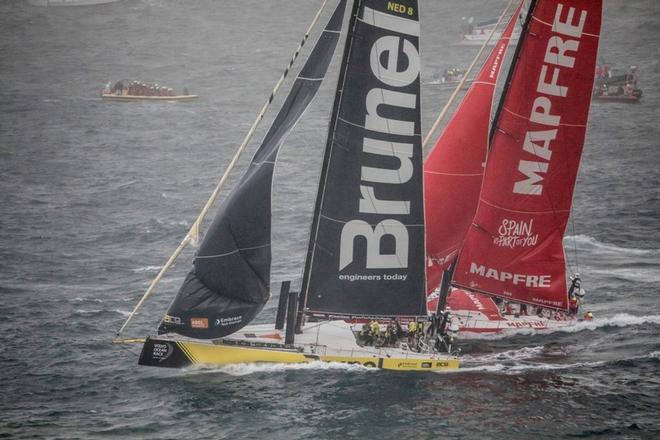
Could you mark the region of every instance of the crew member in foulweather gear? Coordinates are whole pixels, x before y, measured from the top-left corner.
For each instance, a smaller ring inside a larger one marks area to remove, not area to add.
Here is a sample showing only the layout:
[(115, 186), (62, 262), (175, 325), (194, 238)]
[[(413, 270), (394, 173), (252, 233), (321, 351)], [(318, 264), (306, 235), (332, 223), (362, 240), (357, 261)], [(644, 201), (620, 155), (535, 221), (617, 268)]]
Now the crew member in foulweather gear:
[(593, 315), (591, 311), (589, 311), (585, 313), (583, 318), (585, 319), (583, 320), (591, 321), (593, 319)]
[(433, 313), (432, 315), (428, 317), (429, 324), (426, 330), (426, 335), (429, 340), (433, 337), (437, 329), (438, 320), (437, 317), (436, 313)]
[(385, 346), (394, 346), (395, 340), (395, 330), (394, 326), (390, 321), (386, 327), (383, 344)]
[(571, 284), (568, 291), (569, 303), (569, 314), (575, 316), (578, 312), (580, 304), (580, 300), (579, 295), (584, 296), (583, 294), (581, 295), (581, 281), (579, 273), (575, 273), (571, 278)]
[(445, 310), (439, 313), (443, 314), (442, 315), (442, 318), (438, 327), (437, 333), (441, 336), (442, 336), (446, 333), (446, 329), (448, 321), (451, 319), (451, 311), (450, 307), (447, 306)]
[(417, 322), (416, 327), (416, 348), (418, 352), (421, 352), (422, 344), (424, 342), (425, 330), (424, 326), (424, 322)]
[(365, 345), (371, 345), (373, 342), (373, 338), (372, 338), (370, 325), (368, 323), (364, 323), (360, 332), (360, 336), (363, 340)]
[(370, 322), (371, 332), (374, 341), (374, 345), (378, 343), (380, 338), (380, 328), (379, 323), (375, 320), (374, 320)]
[(417, 334), (420, 339), (424, 337), (425, 329), (425, 327), (424, 322), (417, 322), (416, 330)]
[(416, 333), (416, 322), (414, 321), (409, 321), (408, 326), (408, 343), (410, 347), (414, 346), (415, 339)]
[(185, 96), (189, 95), (189, 93), (188, 89), (184, 87), (183, 91), (183, 95), (187, 95)]
[(399, 322), (395, 318), (394, 322), (395, 330), (395, 335), (397, 339), (400, 338), (401, 338), (404, 336), (404, 332)]

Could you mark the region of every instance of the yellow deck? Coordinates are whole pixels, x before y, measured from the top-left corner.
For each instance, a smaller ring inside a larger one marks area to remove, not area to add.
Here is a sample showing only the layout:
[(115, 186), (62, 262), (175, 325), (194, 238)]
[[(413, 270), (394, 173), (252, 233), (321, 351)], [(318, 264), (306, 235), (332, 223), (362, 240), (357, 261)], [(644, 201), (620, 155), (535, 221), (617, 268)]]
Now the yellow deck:
[(459, 360), (454, 358), (410, 357), (403, 358), (321, 355), (307, 355), (299, 352), (273, 349), (231, 346), (227, 345), (176, 341), (175, 343), (185, 354), (192, 364), (215, 365), (222, 365), (248, 363), (307, 363), (316, 361), (358, 364), (368, 367), (405, 371), (430, 371), (453, 370), (459, 368)]

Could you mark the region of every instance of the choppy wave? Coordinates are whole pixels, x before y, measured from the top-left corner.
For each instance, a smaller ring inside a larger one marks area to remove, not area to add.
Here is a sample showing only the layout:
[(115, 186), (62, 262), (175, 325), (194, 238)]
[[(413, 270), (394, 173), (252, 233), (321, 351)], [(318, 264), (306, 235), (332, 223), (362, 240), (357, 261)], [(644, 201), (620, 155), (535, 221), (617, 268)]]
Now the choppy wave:
[(156, 272), (160, 270), (161, 270), (162, 266), (145, 266), (137, 268), (131, 270), (136, 273), (151, 272)]
[(83, 315), (101, 315), (105, 314), (110, 313), (118, 314), (124, 316), (129, 316), (131, 312), (123, 310), (117, 309), (110, 310), (102, 309), (93, 309), (91, 310), (81, 309), (74, 310), (74, 314)]
[(602, 318), (596, 318), (590, 321), (579, 321), (567, 324), (566, 326), (540, 330), (527, 328), (515, 329), (508, 329), (503, 333), (490, 335), (488, 334), (471, 334), (467, 332), (459, 334), (459, 338), (473, 340), (477, 339), (494, 340), (507, 338), (512, 336), (527, 335), (539, 335), (555, 333), (574, 333), (586, 330), (595, 330), (599, 328), (612, 327), (620, 327), (635, 326), (649, 324), (660, 324), (660, 315), (651, 315), (637, 316), (624, 313), (619, 313), (610, 317)]
[(365, 367), (360, 365), (334, 362), (328, 362), (315, 361), (307, 363), (294, 363), (288, 364), (266, 363), (259, 363), (237, 364), (211, 368), (203, 366), (195, 366), (183, 370), (183, 375), (190, 375), (216, 373), (221, 373), (233, 376), (244, 376), (259, 373), (272, 373), (285, 371), (302, 370), (334, 370), (357, 371), (377, 371), (376, 369)]
[(543, 346), (536, 346), (532, 347), (524, 347), (517, 349), (509, 350), (497, 353), (492, 353), (481, 355), (462, 355), (462, 362), (485, 362), (489, 363), (499, 361), (517, 361), (539, 357), (545, 352), (546, 348)]
[(612, 277), (630, 281), (649, 283), (660, 283), (660, 270), (655, 267), (638, 267), (634, 268), (618, 268), (596, 269), (591, 269), (590, 274), (596, 274), (607, 277)]
[[(660, 351), (655, 351), (650, 353), (627, 357), (619, 359), (568, 363), (554, 363), (532, 362), (524, 361), (525, 350), (523, 349), (500, 353), (512, 358), (512, 363), (499, 362), (497, 363), (492, 363), (497, 355), (491, 354), (469, 358), (466, 355), (464, 361), (468, 366), (460, 368), (457, 372), (499, 372), (507, 374), (517, 374), (524, 371), (543, 370), (559, 370), (589, 368), (598, 367), (603, 365), (625, 361), (635, 361), (649, 359), (660, 359)], [(532, 347), (530, 351), (537, 351), (539, 347)], [(479, 365), (471, 365), (471, 362)]]
[(96, 298), (90, 298), (76, 297), (72, 299), (71, 298), (71, 302), (79, 303), (86, 302), (103, 303), (103, 300)]
[(591, 362), (581, 362), (565, 364), (557, 363), (534, 363), (514, 364), (512, 365), (501, 363), (470, 366), (460, 368), (457, 372), (500, 372), (508, 374), (517, 374), (524, 371), (533, 370), (556, 370), (575, 369), (589, 367), (595, 367), (603, 365), (607, 363), (606, 361), (593, 361)]
[(660, 249), (652, 249), (630, 248), (622, 247), (607, 243), (602, 242), (593, 237), (588, 235), (579, 234), (574, 236), (566, 236), (565, 241), (574, 242), (583, 248), (595, 248), (602, 252), (616, 253), (618, 255), (624, 254), (631, 255), (654, 255), (652, 254), (660, 255)]

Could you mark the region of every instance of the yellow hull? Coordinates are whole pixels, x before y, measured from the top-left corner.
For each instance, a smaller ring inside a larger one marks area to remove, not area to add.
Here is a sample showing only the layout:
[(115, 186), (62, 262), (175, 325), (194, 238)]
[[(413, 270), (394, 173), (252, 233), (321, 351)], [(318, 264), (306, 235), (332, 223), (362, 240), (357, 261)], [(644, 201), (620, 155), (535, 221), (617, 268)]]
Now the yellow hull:
[(199, 95), (189, 95), (167, 96), (159, 96), (125, 95), (106, 94), (102, 94), (101, 96), (103, 100), (114, 101), (122, 101), (126, 102), (137, 101), (187, 101), (197, 99)]
[(357, 364), (368, 367), (402, 371), (439, 371), (454, 370), (459, 368), (459, 360), (451, 357), (441, 358), (411, 356), (407, 357), (381, 357), (325, 355), (318, 355), (306, 354), (296, 349), (260, 347), (244, 347), (231, 345), (161, 339), (147, 338), (139, 362), (142, 365), (169, 367), (179, 368), (191, 365), (222, 365), (256, 363), (286, 363), (335, 362), (353, 364)]

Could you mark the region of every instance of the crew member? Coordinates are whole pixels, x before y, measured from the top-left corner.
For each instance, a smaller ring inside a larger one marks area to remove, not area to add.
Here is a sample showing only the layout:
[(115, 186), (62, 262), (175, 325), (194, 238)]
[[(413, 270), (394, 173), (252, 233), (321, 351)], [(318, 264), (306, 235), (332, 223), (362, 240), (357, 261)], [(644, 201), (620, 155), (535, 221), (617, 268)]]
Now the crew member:
[(416, 329), (417, 325), (416, 322), (412, 320), (408, 322), (408, 343), (411, 348), (414, 344), (416, 333)]
[(379, 324), (376, 320), (372, 320), (370, 324), (372, 337), (373, 335), (374, 344), (376, 344), (380, 338), (380, 328)]
[(570, 279), (571, 279), (571, 285), (568, 292), (569, 297), (572, 295), (577, 294), (581, 287), (581, 280), (580, 275), (579, 273), (575, 273)]
[(395, 330), (394, 326), (390, 321), (386, 327), (384, 338), (383, 345), (388, 346), (393, 346), (395, 341)]
[(394, 320), (395, 334), (397, 339), (402, 337), (404, 336), (404, 332), (400, 324), (397, 319)]
[(360, 332), (360, 337), (364, 340), (364, 344), (367, 345), (371, 345), (373, 342), (373, 340), (370, 327), (368, 323), (364, 323)]

